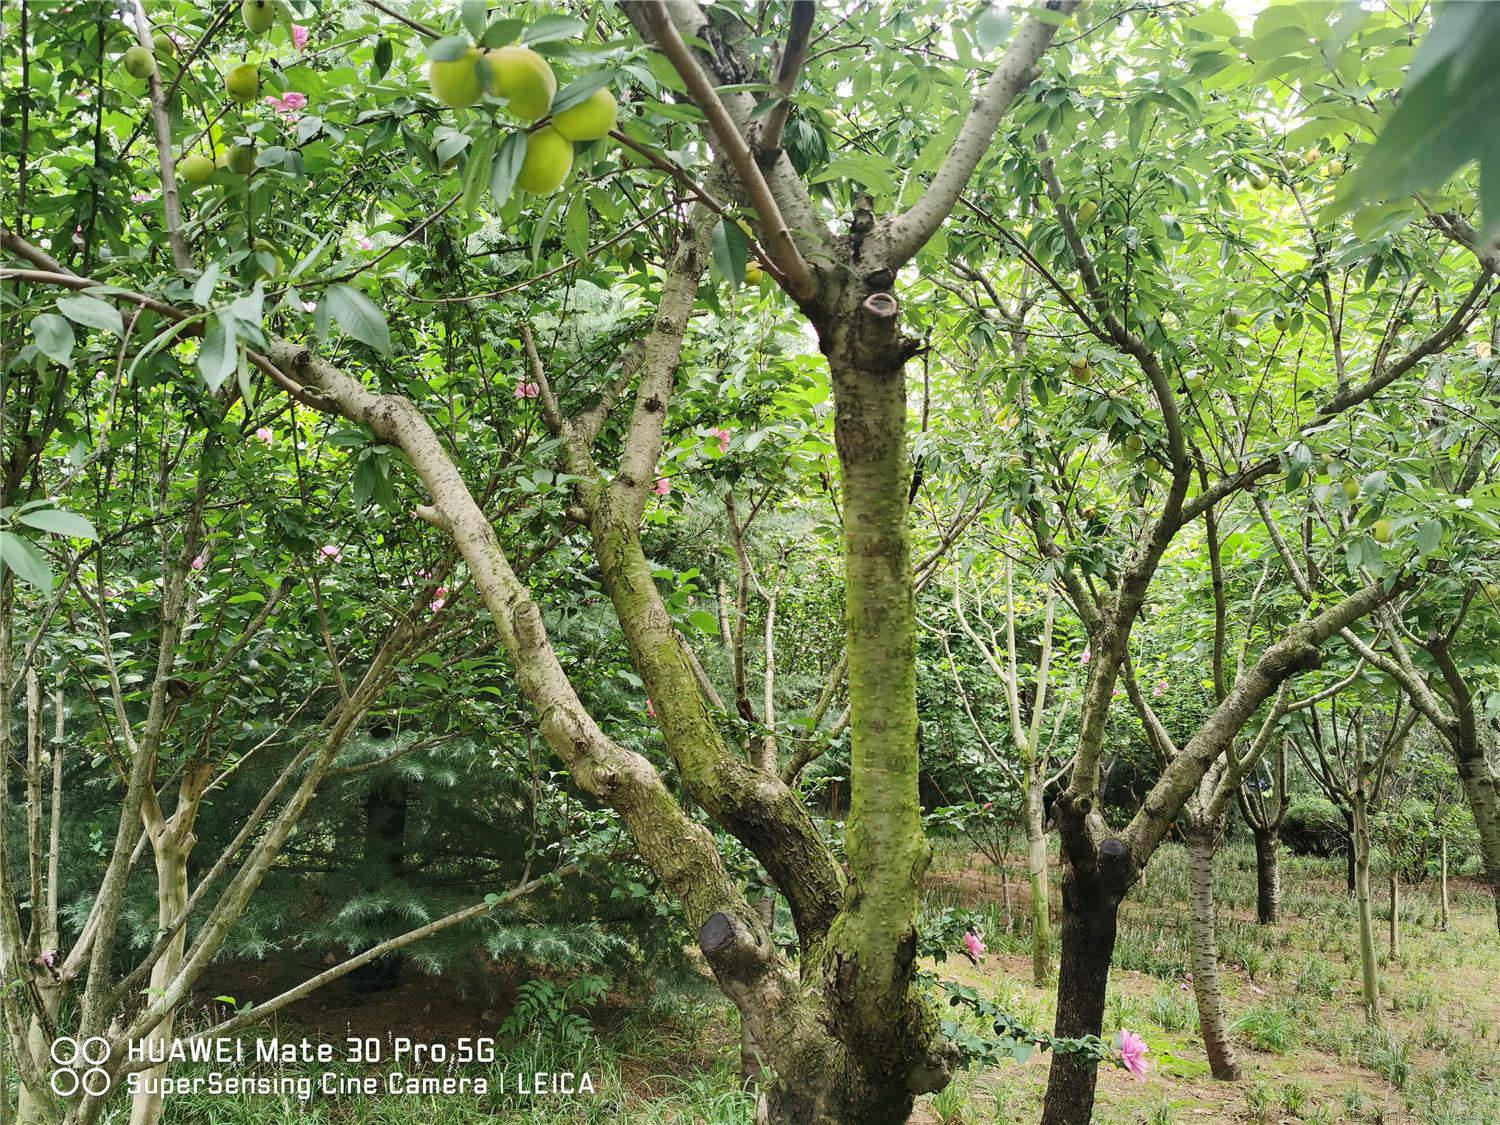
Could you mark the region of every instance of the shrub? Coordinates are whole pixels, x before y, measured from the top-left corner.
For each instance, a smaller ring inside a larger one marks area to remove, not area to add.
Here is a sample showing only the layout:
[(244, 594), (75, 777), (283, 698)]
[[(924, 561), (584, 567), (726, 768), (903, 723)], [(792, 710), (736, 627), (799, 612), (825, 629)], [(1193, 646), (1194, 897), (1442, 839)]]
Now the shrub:
[(1333, 803), (1321, 797), (1303, 797), (1293, 801), (1287, 811), (1281, 831), (1281, 838), (1289, 849), (1299, 855), (1331, 856), (1340, 852), (1346, 847), (1348, 836), (1343, 816)]

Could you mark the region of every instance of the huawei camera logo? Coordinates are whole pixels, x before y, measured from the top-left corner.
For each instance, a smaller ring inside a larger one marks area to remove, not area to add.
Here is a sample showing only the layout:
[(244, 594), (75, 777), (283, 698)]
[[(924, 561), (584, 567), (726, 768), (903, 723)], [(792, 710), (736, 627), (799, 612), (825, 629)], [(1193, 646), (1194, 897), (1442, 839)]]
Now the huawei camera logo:
[[(110, 1089), (111, 1078), (102, 1065), (110, 1058), (111, 1048), (106, 1039), (96, 1036), (81, 1040), (66, 1036), (55, 1039), (50, 1052), (52, 1060), (60, 1068), (51, 1072), (50, 1083), (52, 1090), (61, 1097), (71, 1097), (80, 1090), (91, 1096), (103, 1095)], [(85, 1064), (86, 1068), (79, 1070), (78, 1063)]]

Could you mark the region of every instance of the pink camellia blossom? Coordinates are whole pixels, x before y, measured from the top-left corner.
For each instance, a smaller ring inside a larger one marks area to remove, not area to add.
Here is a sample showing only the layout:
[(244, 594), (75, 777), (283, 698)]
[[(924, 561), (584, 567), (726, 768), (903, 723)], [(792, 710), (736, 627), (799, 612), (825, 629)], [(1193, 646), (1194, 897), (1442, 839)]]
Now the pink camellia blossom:
[(539, 397), (540, 391), (539, 383), (523, 381), (517, 383), (513, 393), (513, 397), (519, 400), (524, 399), (530, 399)]
[(206, 559), (204, 555), (199, 554), (192, 560), (191, 565), (192, 569), (196, 571), (201, 571), (206, 564)]
[(1167, 685), (1167, 680), (1160, 680), (1154, 685), (1153, 692), (1153, 697), (1160, 697), (1165, 693)]
[(323, 559), (327, 561), (336, 563), (341, 561), (341, 550), (338, 546), (329, 544), (320, 548), (320, 554)]
[(356, 240), (359, 248), (363, 250), (372, 250), (375, 244), (366, 236), (362, 236)]
[(301, 303), (304, 311), (310, 313), (315, 312), (317, 308), (317, 302), (313, 301), (304, 301)]
[(280, 96), (267, 96), (264, 101), (288, 121), (297, 121), (300, 117), (300, 111), (308, 105), (307, 95), (296, 91), (292, 91)]
[(654, 718), (656, 714), (654, 708), (652, 701), (648, 698), (646, 701), (646, 712), (649, 717)]
[(446, 598), (448, 591), (446, 585), (440, 585), (435, 592), (435, 597), (441, 599)]
[(1130, 1030), (1121, 1030), (1119, 1037), (1119, 1048), (1121, 1060), (1125, 1068), (1131, 1072), (1138, 1081), (1144, 1081), (1147, 1070), (1145, 1056), (1149, 1049), (1143, 1038)]
[(293, 23), (291, 26), (291, 33), (294, 44), (299, 51), (305, 50), (309, 34), (309, 30), (307, 27)]
[(652, 491), (656, 495), (660, 497), (665, 497), (669, 495), (671, 490), (671, 483), (667, 478), (663, 477), (657, 479)]
[(445, 600), (441, 598), (435, 598), (430, 604), (431, 611), (435, 614), (443, 608), (445, 604)]
[(972, 931), (966, 931), (963, 937), (963, 943), (969, 956), (976, 962), (983, 959), (987, 951), (986, 947), (982, 939)]
[(269, 446), (273, 444), (273, 433), (269, 427), (261, 426), (255, 432), (254, 437)]
[(1091, 647), (1087, 645), (1086, 646), (1081, 656), (1081, 663), (1084, 665), (1088, 665), (1091, 660)]

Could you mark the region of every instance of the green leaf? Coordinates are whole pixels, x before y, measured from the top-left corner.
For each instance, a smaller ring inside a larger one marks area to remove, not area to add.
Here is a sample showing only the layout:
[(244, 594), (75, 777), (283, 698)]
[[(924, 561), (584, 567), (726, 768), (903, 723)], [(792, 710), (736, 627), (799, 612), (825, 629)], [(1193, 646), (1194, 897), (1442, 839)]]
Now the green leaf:
[(492, 166), (490, 189), (496, 208), (502, 207), (508, 200), (514, 188), (515, 182), (525, 157), (527, 146), (527, 133), (521, 129), (509, 134), (501, 144)]
[(78, 514), (55, 508), (42, 508), (18, 514), (17, 518), (20, 523), (54, 535), (93, 540), (98, 540), (97, 531), (92, 523), (86, 518)]
[(553, 14), (541, 17), (526, 28), (521, 37), (523, 43), (532, 45), (553, 40), (576, 37), (586, 30), (586, 25), (581, 21), (571, 17)]
[(715, 634), (718, 630), (718, 620), (713, 613), (706, 610), (698, 609), (688, 614), (688, 623), (701, 632), (707, 635)]
[(192, 292), (192, 298), (195, 304), (202, 308), (208, 308), (211, 302), (213, 293), (221, 276), (221, 270), (218, 262), (211, 262), (194, 285)]
[(615, 76), (611, 70), (600, 68), (589, 72), (572, 82), (558, 93), (552, 104), (550, 112), (554, 115), (582, 102), (598, 90), (610, 85)]
[(233, 319), (228, 313), (221, 313), (209, 321), (197, 358), (197, 367), (210, 392), (217, 392), (235, 368), (237, 344)]
[(465, 214), (472, 215), (490, 181), (497, 136), (494, 130), (486, 129), (469, 155), (465, 167), (461, 205)]
[(567, 210), (563, 226), (563, 243), (566, 249), (577, 258), (582, 259), (588, 258), (589, 240), (589, 210), (586, 196), (580, 193), (573, 196)]
[(46, 558), (30, 541), (8, 531), (0, 531), (0, 575), (7, 566), (22, 580), (35, 587), (50, 592), (53, 585), (53, 575)]
[(743, 283), (748, 250), (744, 234), (737, 224), (725, 216), (715, 227), (712, 237), (712, 257), (715, 271), (732, 286), (737, 287)]
[(124, 336), (124, 327), (119, 311), (112, 305), (97, 298), (85, 295), (71, 297), (59, 298), (56, 303), (58, 308), (68, 319), (85, 326), (109, 331), (118, 336)]
[(430, 61), (454, 61), (463, 57), (473, 44), (468, 36), (453, 35), (429, 43), (427, 47), (427, 54)]
[(987, 53), (991, 52), (1009, 37), (1012, 25), (1012, 19), (1009, 12), (991, 4), (986, 4), (979, 12), (974, 22), (974, 35), (981, 51)]
[(357, 289), (342, 284), (330, 286), (325, 292), (331, 315), (348, 335), (370, 346), (382, 354), (389, 355), (391, 350), (389, 331), (384, 314), (372, 301)]
[(383, 78), (389, 70), (393, 60), (393, 48), (391, 42), (388, 38), (382, 37), (376, 43), (373, 53), (373, 62), (376, 79)]
[(71, 325), (61, 316), (51, 313), (41, 313), (32, 320), (31, 326), (39, 351), (65, 368), (71, 368), (75, 334)]
[(488, 4), (487, 0), (463, 0), (461, 8), (461, 21), (473, 40), (477, 41), (481, 39), (484, 33)]

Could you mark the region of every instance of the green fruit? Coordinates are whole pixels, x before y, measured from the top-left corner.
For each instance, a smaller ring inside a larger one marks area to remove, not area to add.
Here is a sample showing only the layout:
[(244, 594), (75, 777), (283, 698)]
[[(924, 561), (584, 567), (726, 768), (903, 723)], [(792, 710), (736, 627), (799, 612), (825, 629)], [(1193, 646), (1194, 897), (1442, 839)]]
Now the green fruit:
[(1017, 453), (1012, 453), (1007, 460), (1008, 467), (1015, 469), (1023, 467), (1025, 462), (1023, 457)]
[(1223, 321), (1226, 326), (1232, 328), (1236, 327), (1241, 323), (1243, 316), (1241, 311), (1234, 308), (1229, 308), (1223, 314)]
[(133, 77), (139, 79), (146, 79), (151, 75), (155, 67), (152, 53), (143, 46), (138, 44), (126, 49), (122, 61), (125, 71)]
[(1330, 176), (1339, 177), (1345, 173), (1346, 167), (1343, 161), (1335, 159), (1328, 162), (1324, 169)]
[(1284, 311), (1278, 310), (1273, 315), (1273, 325), (1280, 331), (1284, 331), (1289, 327), (1290, 321), (1290, 317)]
[(745, 269), (744, 280), (747, 285), (759, 285), (764, 276), (764, 272), (761, 266), (756, 263), (752, 262), (747, 264)]
[(255, 253), (256, 263), (262, 273), (269, 277), (276, 277), (281, 271), (281, 262), (275, 246), (268, 239), (257, 239), (253, 244), (253, 249)]
[(1077, 210), (1077, 218), (1080, 223), (1090, 223), (1098, 213), (1098, 205), (1093, 199), (1087, 199), (1080, 204)]
[(248, 175), (254, 170), (257, 151), (255, 145), (234, 145), (227, 152), (225, 166), (232, 172), (242, 175)]
[(573, 144), (549, 126), (531, 133), (528, 138), (526, 153), (516, 182), (531, 194), (543, 195), (552, 193), (561, 185), (571, 169), (573, 150)]
[(248, 31), (253, 34), (261, 34), (269, 30), (275, 22), (276, 12), (270, 0), (243, 0), (241, 12), (244, 23)]
[(158, 58), (168, 58), (175, 57), (176, 51), (176, 43), (166, 32), (158, 32), (153, 35), (153, 44), (155, 53)]
[(187, 157), (178, 163), (177, 169), (182, 178), (191, 184), (200, 185), (207, 182), (215, 171), (214, 161), (205, 156), (196, 154)]
[(1085, 519), (1090, 520), (1094, 519), (1097, 513), (1097, 508), (1093, 505), (1087, 505), (1080, 509), (1080, 515)]
[(1489, 582), (1484, 585), (1484, 590), (1488, 598), (1493, 602), (1500, 603), (1500, 583)]
[(1351, 502), (1359, 497), (1361, 490), (1361, 486), (1359, 482), (1352, 478), (1344, 480), (1342, 487), (1346, 498)]
[(563, 136), (573, 142), (583, 142), (597, 140), (606, 136), (615, 125), (617, 117), (617, 103), (613, 94), (607, 89), (601, 88), (579, 103), (554, 115), (552, 125)]
[(1377, 542), (1384, 544), (1390, 543), (1393, 538), (1393, 526), (1391, 520), (1382, 518), (1375, 521), (1372, 527), (1372, 533)]
[(1322, 155), (1320, 148), (1315, 147), (1306, 151), (1302, 157), (1304, 163), (1309, 166), (1321, 159)]
[(442, 61), (434, 60), (429, 64), (428, 77), (433, 97), (444, 105), (455, 108), (470, 106), (477, 102), (481, 93), (481, 84), (477, 64), (481, 54), (479, 48), (471, 47), (465, 54), (454, 60)]
[[(510, 112), (522, 120), (531, 121), (545, 116), (550, 110), (557, 88), (556, 78), (550, 66), (541, 55), (527, 47), (511, 46), (490, 50), (485, 54), (491, 68), (492, 92), (507, 99)], [(564, 140), (570, 138), (559, 129)]]
[(1087, 369), (1089, 362), (1087, 355), (1080, 351), (1075, 351), (1069, 355), (1068, 361), (1070, 367), (1076, 371), (1082, 371)]
[(1124, 443), (1125, 449), (1132, 454), (1140, 453), (1144, 445), (1141, 438), (1138, 434), (1131, 434), (1126, 439)]
[(253, 63), (241, 63), (230, 69), (225, 78), (225, 88), (231, 98), (241, 104), (247, 104), (254, 101), (260, 91), (260, 79), (258, 69)]
[(1269, 178), (1259, 171), (1252, 171), (1249, 176), (1249, 183), (1257, 190), (1264, 190), (1270, 183)]

